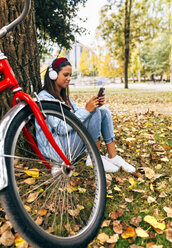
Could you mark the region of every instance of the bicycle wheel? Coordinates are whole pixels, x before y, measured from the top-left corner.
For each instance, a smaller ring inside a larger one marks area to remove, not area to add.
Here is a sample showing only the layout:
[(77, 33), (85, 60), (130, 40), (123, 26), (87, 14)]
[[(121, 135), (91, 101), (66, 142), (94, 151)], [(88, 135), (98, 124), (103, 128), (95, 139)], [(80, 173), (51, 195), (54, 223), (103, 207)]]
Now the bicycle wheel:
[[(57, 134), (59, 146), (70, 161), (72, 165), (72, 171), (69, 171), (50, 145), (47, 142), (46, 153), (46, 159), (52, 169), (48, 170), (40, 159), (34, 153), (23, 134), (22, 130), (26, 126), (34, 136), (35, 130), (35, 119), (31, 110), (28, 106), (24, 107), (15, 117), (9, 128), (5, 138), (5, 148), (6, 162), (8, 177), (8, 187), (1, 191), (1, 195), (2, 203), (11, 221), (16, 229), (29, 243), (35, 247), (44, 247), (48, 248), (57, 247), (85, 247), (95, 236), (101, 224), (105, 209), (106, 189), (105, 175), (101, 159), (97, 148), (93, 140), (82, 123), (75, 117), (76, 116), (64, 107), (62, 112), (59, 103), (46, 101), (42, 101), (42, 107), (46, 116), (47, 125), (51, 128), (48, 120), (59, 120), (61, 124), (60, 126), (65, 125), (67, 131), (66, 135), (59, 126)], [(92, 166), (86, 166), (86, 158), (89, 153), (92, 161)], [(45, 135), (43, 140), (38, 143), (45, 142)], [(53, 128), (51, 133), (55, 134)]]

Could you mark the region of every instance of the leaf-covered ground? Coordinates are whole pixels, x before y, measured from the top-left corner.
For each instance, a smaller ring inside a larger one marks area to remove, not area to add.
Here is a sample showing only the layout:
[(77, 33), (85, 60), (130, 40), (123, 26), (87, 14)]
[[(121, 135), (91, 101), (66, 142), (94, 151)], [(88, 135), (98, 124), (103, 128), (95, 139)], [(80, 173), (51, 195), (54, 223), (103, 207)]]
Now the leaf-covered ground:
[[(118, 154), (132, 164), (136, 166), (137, 170), (135, 174), (129, 174), (121, 170), (117, 173), (106, 173), (107, 183), (107, 205), (104, 220), (97, 236), (88, 247), (93, 248), (115, 247), (120, 248), (139, 248), (143, 247), (150, 248), (170, 248), (172, 245), (172, 171), (171, 167), (172, 163), (172, 92), (153, 92), (137, 90), (120, 90), (106, 89), (106, 102), (105, 106), (111, 110), (116, 138), (116, 143)], [(5, 217), (5, 214), (1, 208), (0, 215), (0, 226), (1, 243), (0, 247), (29, 247), (13, 229)], [(88, 90), (80, 89), (82, 90), (74, 89), (71, 93), (71, 97), (78, 105), (83, 106), (88, 99), (97, 92), (97, 89)], [(105, 155), (106, 151), (105, 146), (102, 141), (101, 153)], [(5, 238), (12, 241), (3, 243)]]

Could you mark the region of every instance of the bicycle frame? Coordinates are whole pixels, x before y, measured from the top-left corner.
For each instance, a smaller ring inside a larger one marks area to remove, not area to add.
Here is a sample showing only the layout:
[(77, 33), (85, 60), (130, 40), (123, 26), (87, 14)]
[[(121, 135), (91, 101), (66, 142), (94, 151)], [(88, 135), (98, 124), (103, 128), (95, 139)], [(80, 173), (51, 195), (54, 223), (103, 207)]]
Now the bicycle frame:
[[(25, 101), (30, 107), (37, 121), (48, 140), (52, 146), (67, 166), (68, 169), (71, 169), (71, 164), (67, 158), (56, 143), (47, 126), (43, 116), (39, 108), (35, 102), (32, 97), (31, 97), (27, 94), (23, 92), (17, 81), (11, 68), (6, 57), (5, 57), (3, 53), (0, 52), (0, 74), (4, 74), (4, 78), (0, 83), (0, 92), (5, 91), (3, 90), (9, 89), (14, 93), (13, 102), (13, 106), (15, 106), (20, 101)], [(32, 136), (26, 126), (23, 130), (23, 132), (25, 136), (28, 140), (31, 147), (37, 155), (43, 162), (48, 169), (51, 169), (51, 167), (42, 154), (38, 148), (32, 137)]]

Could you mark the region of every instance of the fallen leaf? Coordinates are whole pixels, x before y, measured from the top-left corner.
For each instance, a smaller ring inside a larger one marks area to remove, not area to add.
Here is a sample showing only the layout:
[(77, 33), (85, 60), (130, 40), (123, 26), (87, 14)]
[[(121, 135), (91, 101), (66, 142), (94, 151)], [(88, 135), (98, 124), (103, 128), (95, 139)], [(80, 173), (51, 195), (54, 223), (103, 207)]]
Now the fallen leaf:
[(121, 189), (116, 185), (113, 189), (116, 191), (121, 191)]
[(163, 248), (163, 245), (153, 245), (152, 248)]
[(145, 190), (139, 189), (132, 189), (133, 192), (141, 193), (145, 193)]
[(138, 217), (134, 217), (130, 220), (130, 224), (134, 225), (134, 226), (138, 227), (141, 221), (142, 221), (142, 217), (140, 216), (136, 216)]
[(122, 238), (125, 239), (133, 237), (136, 235), (135, 229), (134, 228), (130, 226), (130, 227), (127, 228), (124, 233), (121, 234)]
[(29, 185), (35, 184), (35, 178), (28, 178), (24, 180), (25, 183)]
[(165, 224), (163, 223), (159, 223), (155, 218), (155, 217), (148, 215), (144, 217), (144, 221), (148, 223), (155, 228), (160, 230), (164, 230), (165, 228)]
[(164, 198), (168, 196), (167, 195), (165, 192), (161, 192), (159, 196), (160, 198)]
[(35, 219), (35, 223), (38, 225), (41, 225), (43, 221), (43, 218), (40, 216), (38, 216), (36, 220)]
[(29, 176), (34, 177), (36, 178), (39, 177), (39, 170), (37, 168), (33, 168), (31, 169), (23, 171)]
[(107, 241), (107, 243), (111, 243), (109, 244), (116, 243), (118, 241), (119, 237), (119, 235), (117, 234), (112, 235), (114, 236), (110, 236), (110, 237)]
[(140, 246), (133, 244), (130, 246), (128, 247), (131, 248), (145, 248), (142, 246)]
[(166, 207), (163, 208), (166, 213), (167, 213), (167, 217), (168, 217), (172, 218), (172, 208)]
[(0, 234), (2, 235), (5, 231), (10, 230), (12, 229), (12, 225), (11, 222), (7, 221), (0, 227)]
[(159, 170), (163, 167), (162, 166), (161, 164), (157, 164), (157, 166), (155, 167), (158, 171)]
[(47, 214), (47, 210), (39, 210), (38, 213), (40, 216), (43, 216)]
[(154, 242), (150, 242), (146, 244), (146, 248), (152, 248), (154, 244), (155, 246), (155, 243)]
[(11, 231), (12, 230), (7, 230), (4, 232), (3, 233), (0, 239), (0, 243), (4, 245), (5, 247), (10, 246), (12, 246), (14, 244), (15, 240), (15, 238)]
[(116, 219), (122, 216), (123, 214), (123, 210), (121, 209), (117, 209), (117, 210), (110, 213), (109, 217), (112, 219)]
[(30, 203), (37, 199), (38, 196), (40, 192), (33, 192), (35, 193), (30, 193), (27, 199), (27, 202)]
[(133, 196), (128, 197), (130, 198), (125, 198), (125, 201), (129, 203), (133, 202)]
[(159, 159), (164, 162), (169, 162), (169, 159), (166, 157)]
[[(70, 193), (77, 191), (79, 189), (76, 187), (68, 186), (67, 190), (69, 194)], [(62, 190), (63, 192), (63, 189)]]
[(104, 220), (101, 226), (101, 228), (106, 227), (108, 227), (110, 225), (111, 221), (112, 220)]
[(166, 239), (170, 242), (172, 243), (172, 228), (170, 228), (166, 230)]
[(166, 150), (170, 150), (170, 146), (166, 145), (164, 145), (164, 149)]
[(121, 234), (123, 231), (123, 227), (120, 223), (120, 221), (116, 220), (117, 221), (113, 221), (112, 225), (113, 223), (113, 231), (118, 234)]
[(109, 241), (109, 236), (106, 234), (104, 233), (102, 233), (98, 235), (97, 238), (100, 242), (102, 244), (106, 242), (108, 239)]
[(28, 243), (17, 233), (17, 235), (15, 235), (15, 246), (19, 248), (27, 248), (28, 247)]
[(148, 233), (140, 227), (137, 227), (135, 230), (138, 237), (147, 238), (149, 237)]
[(145, 172), (145, 176), (149, 179), (153, 178), (155, 175), (155, 174), (154, 170), (148, 167), (144, 167), (143, 169)]
[(116, 182), (118, 182), (120, 184), (124, 184), (124, 180), (123, 179), (119, 177), (115, 177)]
[(148, 196), (147, 200), (149, 204), (150, 204), (156, 201), (156, 199), (150, 196)]
[(74, 217), (78, 216), (81, 210), (85, 208), (84, 207), (80, 205), (79, 206), (78, 204), (76, 209), (68, 209), (68, 213), (72, 216)]
[(24, 205), (25, 209), (29, 212), (31, 212), (31, 207), (27, 205)]

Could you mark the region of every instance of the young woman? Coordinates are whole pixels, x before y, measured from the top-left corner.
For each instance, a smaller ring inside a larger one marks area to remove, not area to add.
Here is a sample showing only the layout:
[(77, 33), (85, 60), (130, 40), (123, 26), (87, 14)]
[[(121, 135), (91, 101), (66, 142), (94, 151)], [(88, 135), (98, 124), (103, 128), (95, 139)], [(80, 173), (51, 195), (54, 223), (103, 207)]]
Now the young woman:
[[(106, 108), (102, 107), (105, 101), (105, 94), (103, 93), (102, 97), (93, 96), (85, 105), (85, 108), (77, 107), (76, 105), (69, 96), (69, 83), (71, 78), (72, 72), (72, 68), (70, 62), (66, 58), (62, 57), (54, 60), (51, 66), (47, 70), (45, 75), (44, 84), (44, 89), (37, 95), (41, 98), (56, 99), (66, 103), (72, 110), (77, 117), (82, 121), (89, 131), (93, 138), (99, 150), (100, 150), (100, 139), (101, 135), (102, 135), (107, 148), (107, 152), (106, 156), (101, 156), (103, 162), (104, 168), (106, 172), (117, 172), (121, 166), (126, 172), (135, 172), (135, 166), (131, 165), (125, 161), (119, 156), (117, 154), (115, 146), (115, 138), (112, 119), (110, 111)], [(36, 127), (38, 144), (41, 151), (42, 151), (45, 156), (47, 148), (46, 145), (42, 140), (42, 134), (40, 129), (38, 125)], [(55, 139), (59, 132), (57, 131), (59, 123), (53, 120), (51, 123), (55, 131), (53, 135)], [(88, 155), (86, 162), (87, 165), (91, 165), (91, 160)]]

